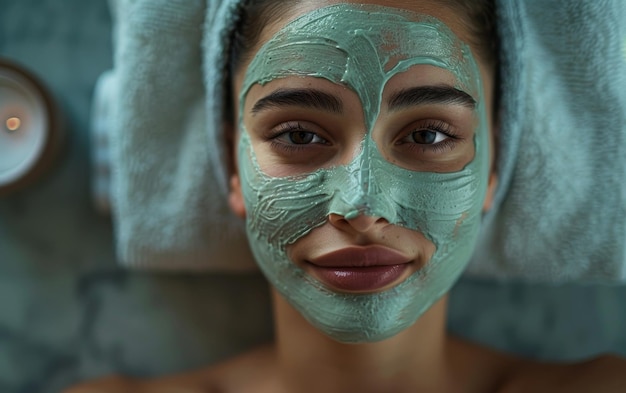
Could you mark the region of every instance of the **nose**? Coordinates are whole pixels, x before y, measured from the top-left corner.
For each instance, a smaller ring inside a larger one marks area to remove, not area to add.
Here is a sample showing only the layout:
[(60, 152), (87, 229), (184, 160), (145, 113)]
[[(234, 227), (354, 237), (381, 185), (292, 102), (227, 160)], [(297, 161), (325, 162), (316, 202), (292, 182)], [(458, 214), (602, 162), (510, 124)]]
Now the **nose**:
[(375, 225), (388, 223), (385, 219), (381, 217), (372, 216), (364, 214), (359, 214), (354, 217), (347, 218), (342, 215), (331, 213), (328, 218), (330, 223), (338, 229), (351, 232), (365, 233), (371, 230)]

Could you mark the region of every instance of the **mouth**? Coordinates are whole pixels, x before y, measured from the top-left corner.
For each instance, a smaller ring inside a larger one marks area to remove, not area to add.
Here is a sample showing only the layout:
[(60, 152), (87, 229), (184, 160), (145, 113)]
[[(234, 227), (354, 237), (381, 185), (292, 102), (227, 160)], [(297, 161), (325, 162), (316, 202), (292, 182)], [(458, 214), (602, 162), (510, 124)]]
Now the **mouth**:
[(319, 256), (307, 262), (307, 269), (310, 274), (331, 288), (343, 292), (367, 293), (383, 290), (398, 283), (405, 278), (411, 264), (410, 260), (405, 256), (394, 250), (380, 246), (369, 246), (367, 247), (348, 247)]

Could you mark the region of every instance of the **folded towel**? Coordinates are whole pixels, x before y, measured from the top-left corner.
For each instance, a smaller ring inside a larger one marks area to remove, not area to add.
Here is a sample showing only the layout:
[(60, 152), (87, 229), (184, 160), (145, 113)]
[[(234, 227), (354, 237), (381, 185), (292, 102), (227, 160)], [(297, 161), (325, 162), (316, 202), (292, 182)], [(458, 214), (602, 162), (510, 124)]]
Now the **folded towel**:
[[(626, 280), (626, 30), (626, 1), (530, 0), (523, 2), (496, 0), (501, 41), (501, 123), (498, 165), (499, 184), (493, 209), (486, 215), (481, 240), (466, 274), (485, 277), (557, 282), (574, 281), (618, 282)], [(230, 39), (242, 0), (203, 1), (119, 0), (113, 6), (115, 17), (115, 84), (110, 137), (113, 207), (120, 258), (125, 265), (179, 269), (237, 269), (251, 266), (240, 222), (231, 216), (225, 204), (227, 185), (223, 127), (225, 85)]]
[(111, 199), (116, 233), (118, 258), (123, 265), (134, 267), (179, 270), (204, 270), (239, 271), (255, 267), (243, 234), (243, 224), (231, 214), (223, 197), (225, 187), (223, 169), (211, 164), (208, 145), (201, 46), (206, 4), (201, 0), (118, 0), (111, 2), (114, 24), (114, 70), (108, 82), (114, 86), (100, 90), (103, 94), (110, 93), (110, 128), (108, 134), (111, 162)]
[(626, 280), (626, 23), (626, 2), (619, 0), (590, 1), (584, 0), (534, 0), (518, 1), (498, 0), (498, 22), (501, 39), (502, 113), (499, 170), (500, 183), (494, 209), (486, 216), (482, 239), (467, 273), (484, 276), (556, 282), (574, 281), (613, 282)]

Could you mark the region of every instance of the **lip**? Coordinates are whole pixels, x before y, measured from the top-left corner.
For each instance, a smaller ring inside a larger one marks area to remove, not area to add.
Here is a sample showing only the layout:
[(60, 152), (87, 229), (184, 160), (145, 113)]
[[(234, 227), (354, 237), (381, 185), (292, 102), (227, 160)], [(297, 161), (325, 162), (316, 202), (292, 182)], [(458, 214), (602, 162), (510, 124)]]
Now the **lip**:
[(328, 286), (340, 291), (351, 292), (371, 292), (383, 289), (400, 280), (409, 267), (410, 261), (407, 257), (394, 250), (379, 246), (370, 246), (366, 247), (350, 247), (331, 252), (315, 258), (308, 262), (309, 270), (311, 274)]
[(326, 268), (315, 266), (312, 268), (314, 276), (328, 286), (340, 291), (351, 292), (372, 292), (383, 289), (397, 281), (403, 276), (408, 267), (408, 263), (405, 264), (363, 267), (330, 268)]
[(404, 264), (408, 262), (408, 258), (396, 251), (382, 246), (368, 246), (366, 247), (350, 247), (344, 248), (331, 252), (322, 255), (312, 259), (308, 262), (319, 267), (350, 268), (359, 268), (377, 266), (387, 266)]

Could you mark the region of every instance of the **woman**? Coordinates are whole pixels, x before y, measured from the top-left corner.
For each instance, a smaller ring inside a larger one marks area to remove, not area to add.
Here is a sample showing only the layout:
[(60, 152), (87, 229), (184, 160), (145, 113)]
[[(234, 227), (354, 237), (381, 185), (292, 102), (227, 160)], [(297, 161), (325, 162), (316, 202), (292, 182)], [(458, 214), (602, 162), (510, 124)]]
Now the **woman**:
[(493, 165), (495, 61), (489, 34), (481, 30), (489, 6), (475, 2), (430, 0), (417, 2), (393, 1), (267, 1), (249, 8), (231, 58), (235, 163), (231, 181), (230, 207), (239, 215), (246, 218), (249, 240), (259, 266), (272, 285), (276, 342), (204, 371), (150, 381), (137, 381), (115, 378), (76, 388), (70, 392), (109, 391), (163, 391), (286, 392), (410, 392), (623, 391), (626, 381), (618, 373), (626, 368), (625, 361), (607, 356), (579, 365), (538, 364), (500, 353), (450, 337), (445, 332), (446, 294), (463, 270), (474, 249), (482, 213), (489, 208), (497, 180)]

